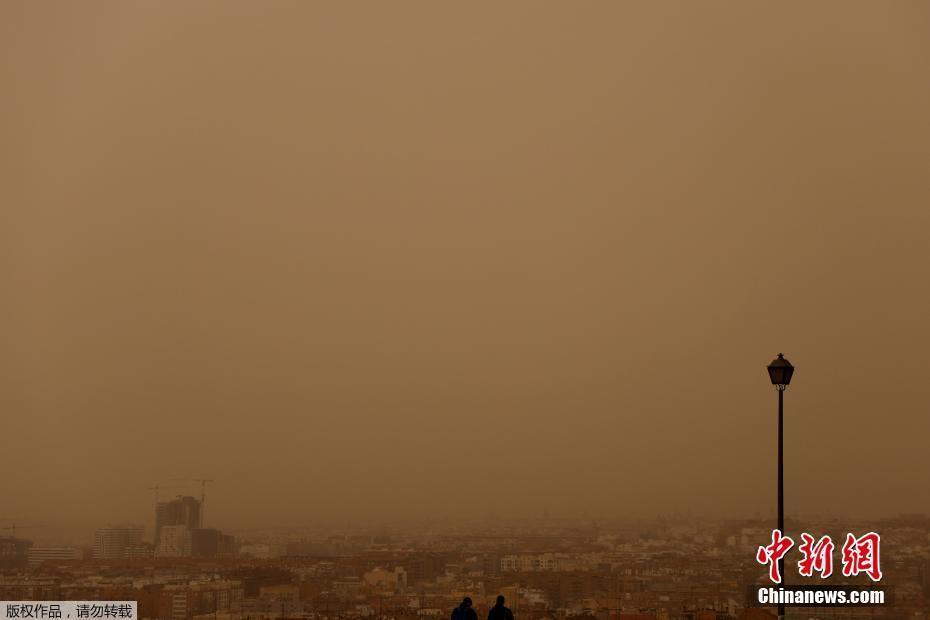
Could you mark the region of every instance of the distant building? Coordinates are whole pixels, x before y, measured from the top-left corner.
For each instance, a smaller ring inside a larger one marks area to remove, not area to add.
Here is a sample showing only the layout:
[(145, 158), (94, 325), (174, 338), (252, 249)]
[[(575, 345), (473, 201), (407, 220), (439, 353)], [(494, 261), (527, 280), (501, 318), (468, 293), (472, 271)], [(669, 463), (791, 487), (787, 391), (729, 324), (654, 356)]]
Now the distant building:
[(28, 566), (32, 567), (37, 566), (46, 561), (53, 560), (77, 560), (82, 559), (82, 553), (81, 549), (73, 547), (32, 547), (26, 552), (27, 562)]
[(254, 543), (241, 545), (238, 550), (239, 554), (244, 556), (262, 559), (268, 559), (280, 557), (284, 550), (284, 545), (271, 545), (264, 543)]
[(570, 567), (563, 566), (560, 558), (551, 553), (533, 555), (506, 555), (500, 558), (500, 572), (522, 572), (545, 571), (553, 571)]
[(168, 525), (162, 527), (158, 545), (155, 548), (155, 557), (190, 557), (192, 554), (192, 538), (191, 534), (192, 530), (185, 525)]
[(300, 590), (298, 585), (292, 584), (277, 584), (271, 585), (259, 586), (259, 598), (267, 600), (284, 601), (294, 603), (298, 602), (300, 595)]
[[(199, 615), (217, 619), (229, 616), (230, 608), (239, 604), (243, 598), (243, 590), (241, 582), (232, 580), (215, 580), (208, 583), (190, 584), (170, 584), (160, 588), (157, 617), (163, 620), (188, 620)], [(273, 618), (280, 618), (280, 605), (277, 609), (279, 615)], [(243, 615), (236, 614), (235, 618), (243, 618)]]
[(236, 554), (235, 540), (232, 536), (224, 534), (219, 530), (211, 528), (198, 528), (191, 530), (191, 552), (193, 556), (200, 557), (228, 557)]
[(27, 550), (33, 546), (32, 541), (19, 538), (5, 537), (0, 539), (0, 569), (17, 568), (24, 568), (27, 564)]
[(397, 588), (398, 587), (406, 587), (407, 583), (407, 572), (401, 567), (395, 567), (393, 570), (377, 567), (363, 574), (363, 579), (369, 586)]
[(174, 500), (156, 503), (156, 514), (154, 540), (155, 548), (159, 548), (163, 527), (184, 525), (189, 531), (201, 527), (201, 502), (192, 496), (177, 496)]
[(109, 527), (96, 530), (94, 536), (94, 546), (93, 555), (95, 559), (124, 559), (138, 557), (144, 553), (146, 548), (142, 542), (143, 528), (134, 526), (126, 527)]

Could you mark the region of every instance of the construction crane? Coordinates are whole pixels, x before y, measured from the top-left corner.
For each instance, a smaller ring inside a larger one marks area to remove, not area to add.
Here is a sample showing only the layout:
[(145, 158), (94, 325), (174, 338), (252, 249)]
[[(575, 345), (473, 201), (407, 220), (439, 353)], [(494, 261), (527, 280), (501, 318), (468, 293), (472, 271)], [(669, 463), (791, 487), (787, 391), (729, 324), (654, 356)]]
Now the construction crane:
[(159, 502), (159, 491), (166, 489), (175, 489), (181, 487), (175, 486), (166, 486), (156, 483), (155, 485), (146, 489), (150, 491), (154, 491), (154, 496), (156, 507)]
[[(204, 513), (206, 484), (214, 482), (216, 481), (212, 479), (180, 478), (175, 478), (171, 481), (188, 481), (199, 482), (201, 486), (200, 509), (199, 513), (198, 526), (202, 528), (204, 525)], [(159, 489), (174, 488), (190, 488), (186, 486), (162, 486), (158, 484), (147, 489), (155, 491), (156, 505), (158, 502), (158, 497)]]
[(10, 525), (0, 528), (2, 530), (11, 531), (11, 538), (16, 539), (16, 532), (17, 528), (22, 529), (33, 529), (42, 527), (46, 527), (41, 525), (36, 525), (18, 526), (14, 523)]

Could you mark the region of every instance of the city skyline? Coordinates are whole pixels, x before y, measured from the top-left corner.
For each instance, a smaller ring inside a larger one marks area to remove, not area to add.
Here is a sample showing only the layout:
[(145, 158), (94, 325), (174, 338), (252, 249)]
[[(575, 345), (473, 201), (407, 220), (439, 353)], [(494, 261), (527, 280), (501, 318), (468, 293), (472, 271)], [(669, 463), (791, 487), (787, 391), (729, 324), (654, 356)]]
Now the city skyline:
[[(238, 536), (233, 548), (206, 547), (185, 549), (182, 555), (161, 556), (138, 542), (138, 530), (99, 531), (94, 549), (40, 546), (11, 554), (11, 539), (0, 537), (0, 598), (11, 600), (45, 597), (106, 599), (116, 596), (138, 603), (140, 617), (176, 620), (364, 619), (440, 620), (468, 594), (483, 618), (498, 595), (504, 595), (518, 618), (533, 620), (772, 620), (771, 609), (756, 607), (751, 592), (769, 579), (755, 557), (758, 545), (771, 534), (771, 523), (756, 521), (722, 521), (684, 516), (635, 521), (532, 520), (399, 528), (377, 531), (263, 531)], [(892, 596), (884, 605), (830, 610), (792, 608), (791, 615), (807, 618), (921, 618), (930, 596), (930, 516), (912, 516), (881, 521), (882, 553), (874, 557), (884, 590)], [(787, 568), (791, 583), (824, 584), (859, 589), (873, 582), (866, 575), (803, 576), (794, 556)], [(859, 532), (874, 525), (849, 519), (787, 523), (792, 536), (806, 530), (838, 537), (847, 529)]]

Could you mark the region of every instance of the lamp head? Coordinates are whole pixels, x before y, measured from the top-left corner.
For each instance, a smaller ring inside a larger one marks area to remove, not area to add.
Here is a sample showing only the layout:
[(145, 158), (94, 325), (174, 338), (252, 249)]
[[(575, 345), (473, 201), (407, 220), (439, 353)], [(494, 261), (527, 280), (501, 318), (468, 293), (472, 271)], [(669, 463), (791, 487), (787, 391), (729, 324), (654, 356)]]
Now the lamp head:
[(777, 358), (768, 365), (767, 369), (772, 383), (780, 391), (785, 389), (790, 383), (794, 370), (794, 368), (790, 362), (784, 358), (783, 354), (779, 353)]

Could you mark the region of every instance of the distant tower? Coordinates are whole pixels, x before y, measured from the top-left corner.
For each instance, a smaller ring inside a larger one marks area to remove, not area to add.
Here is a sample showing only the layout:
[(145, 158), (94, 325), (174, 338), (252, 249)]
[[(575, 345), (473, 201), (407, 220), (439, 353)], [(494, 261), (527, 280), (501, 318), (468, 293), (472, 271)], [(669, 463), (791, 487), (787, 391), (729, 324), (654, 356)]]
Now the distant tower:
[(212, 479), (196, 479), (194, 480), (201, 483), (201, 493), (200, 518), (199, 527), (204, 528), (205, 497), (205, 492), (207, 483), (216, 482)]
[(192, 496), (177, 496), (174, 500), (156, 503), (156, 518), (154, 538), (154, 546), (158, 547), (161, 535), (161, 528), (169, 526), (184, 526), (191, 530), (199, 527), (201, 522), (201, 502)]

